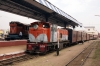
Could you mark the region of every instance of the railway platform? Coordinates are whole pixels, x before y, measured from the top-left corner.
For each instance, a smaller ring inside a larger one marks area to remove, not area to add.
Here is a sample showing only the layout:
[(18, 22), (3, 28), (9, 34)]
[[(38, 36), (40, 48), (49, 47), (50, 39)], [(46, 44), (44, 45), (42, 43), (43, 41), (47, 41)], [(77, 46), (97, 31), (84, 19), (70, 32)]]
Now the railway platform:
[(0, 41), (0, 61), (3, 60), (11, 58), (17, 56), (23, 55), (25, 51), (26, 47), (26, 42), (27, 44), (26, 40), (15, 40), (11, 41)]
[(27, 40), (13, 40), (7, 41), (3, 40), (5, 41), (0, 41), (0, 47), (4, 47), (15, 46), (22, 45), (26, 45), (27, 44)]

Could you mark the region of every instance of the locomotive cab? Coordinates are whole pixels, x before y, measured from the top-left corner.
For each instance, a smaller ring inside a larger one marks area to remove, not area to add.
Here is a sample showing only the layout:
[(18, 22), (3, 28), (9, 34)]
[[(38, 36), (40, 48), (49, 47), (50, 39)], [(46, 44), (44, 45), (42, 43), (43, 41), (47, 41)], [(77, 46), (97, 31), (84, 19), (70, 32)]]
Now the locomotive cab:
[(29, 41), (32, 42), (36, 43), (39, 42), (47, 42), (51, 40), (48, 40), (50, 30), (50, 26), (49, 23), (41, 22), (35, 22), (30, 24), (32, 25), (29, 27)]

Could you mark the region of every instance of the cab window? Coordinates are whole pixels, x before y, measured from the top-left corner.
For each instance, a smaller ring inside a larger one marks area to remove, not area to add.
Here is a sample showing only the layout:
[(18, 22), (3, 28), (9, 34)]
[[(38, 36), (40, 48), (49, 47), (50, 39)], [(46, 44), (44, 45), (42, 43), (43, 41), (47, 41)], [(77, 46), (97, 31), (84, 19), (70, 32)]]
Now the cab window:
[(45, 24), (47, 23), (43, 24), (43, 28), (50, 28), (49, 24)]

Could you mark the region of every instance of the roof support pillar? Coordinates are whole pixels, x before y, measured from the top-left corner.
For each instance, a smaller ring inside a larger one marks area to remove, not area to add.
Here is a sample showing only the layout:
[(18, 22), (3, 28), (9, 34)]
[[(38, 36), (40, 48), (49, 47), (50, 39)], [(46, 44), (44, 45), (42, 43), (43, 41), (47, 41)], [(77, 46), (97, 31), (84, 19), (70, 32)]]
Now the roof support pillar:
[(48, 14), (46, 14), (45, 17), (45, 21), (48, 22), (49, 20), (50, 15)]
[(45, 21), (48, 22), (48, 17), (45, 17)]
[(67, 24), (67, 23), (64, 22), (64, 28), (66, 28)]

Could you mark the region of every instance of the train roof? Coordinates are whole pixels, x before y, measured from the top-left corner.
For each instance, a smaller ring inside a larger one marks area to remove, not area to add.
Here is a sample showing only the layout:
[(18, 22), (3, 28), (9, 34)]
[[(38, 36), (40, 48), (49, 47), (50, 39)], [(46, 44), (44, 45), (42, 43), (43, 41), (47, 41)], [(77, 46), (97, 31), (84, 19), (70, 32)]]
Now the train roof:
[(25, 24), (18, 21), (11, 21), (10, 24), (12, 23), (16, 23), (18, 25), (24, 25), (29, 26), (31, 24)]

